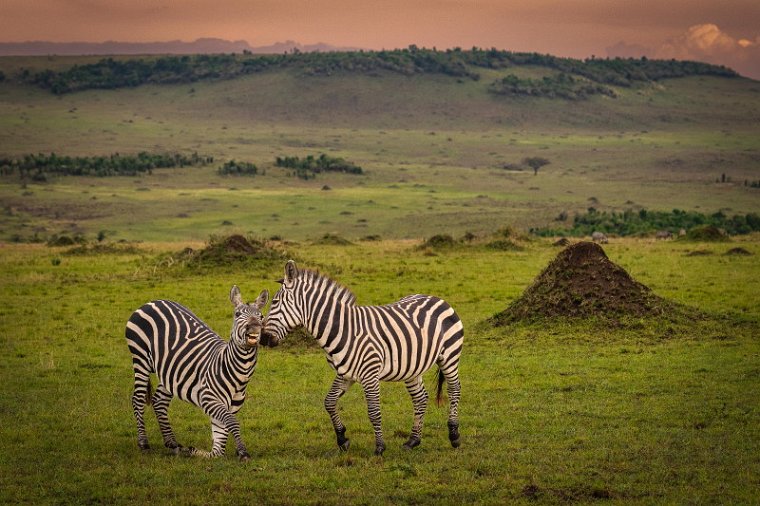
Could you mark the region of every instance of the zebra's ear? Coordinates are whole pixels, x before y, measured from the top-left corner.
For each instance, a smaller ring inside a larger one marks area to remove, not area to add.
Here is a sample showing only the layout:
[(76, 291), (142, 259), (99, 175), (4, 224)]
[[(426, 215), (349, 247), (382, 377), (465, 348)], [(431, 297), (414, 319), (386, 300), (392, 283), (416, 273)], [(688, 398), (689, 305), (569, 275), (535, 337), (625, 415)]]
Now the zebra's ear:
[(260, 309), (264, 307), (268, 301), (269, 299), (269, 294), (268, 290), (264, 289), (260, 294), (254, 302), (253, 304), (258, 308)]
[(287, 287), (291, 287), (298, 275), (298, 270), (294, 261), (290, 260), (286, 263), (285, 270), (284, 285)]
[(243, 303), (241, 294), (239, 288), (235, 285), (234, 284), (230, 292), (230, 300), (234, 306), (238, 306), (242, 304)]

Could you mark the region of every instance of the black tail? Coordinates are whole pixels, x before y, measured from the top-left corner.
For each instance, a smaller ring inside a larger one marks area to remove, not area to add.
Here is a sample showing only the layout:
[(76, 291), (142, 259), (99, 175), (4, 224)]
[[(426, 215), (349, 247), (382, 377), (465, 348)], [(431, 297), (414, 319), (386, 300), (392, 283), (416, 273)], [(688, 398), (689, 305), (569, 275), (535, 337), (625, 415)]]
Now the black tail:
[(445, 378), (439, 366), (437, 374), (437, 393), (436, 400), (437, 406), (441, 406), (443, 399), (443, 385)]

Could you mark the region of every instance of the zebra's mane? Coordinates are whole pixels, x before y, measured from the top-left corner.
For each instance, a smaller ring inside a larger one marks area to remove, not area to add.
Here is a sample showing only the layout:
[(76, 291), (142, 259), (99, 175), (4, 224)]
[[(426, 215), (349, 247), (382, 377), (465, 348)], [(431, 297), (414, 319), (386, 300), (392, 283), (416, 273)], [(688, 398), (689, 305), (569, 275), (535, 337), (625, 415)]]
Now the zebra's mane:
[(351, 290), (325, 275), (323, 275), (316, 271), (308, 269), (299, 270), (298, 278), (309, 283), (316, 283), (322, 281), (326, 282), (326, 287), (331, 287), (335, 289), (334, 297), (340, 299), (345, 303), (352, 304), (356, 304), (356, 296)]

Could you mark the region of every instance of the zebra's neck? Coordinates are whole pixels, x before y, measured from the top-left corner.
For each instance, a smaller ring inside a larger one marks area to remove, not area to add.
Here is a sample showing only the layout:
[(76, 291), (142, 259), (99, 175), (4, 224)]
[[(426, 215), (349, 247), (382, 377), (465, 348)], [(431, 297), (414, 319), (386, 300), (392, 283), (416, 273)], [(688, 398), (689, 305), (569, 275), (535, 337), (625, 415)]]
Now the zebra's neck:
[(258, 348), (244, 349), (235, 344), (231, 338), (226, 344), (226, 346), (220, 350), (218, 366), (222, 371), (234, 372), (234, 376), (244, 384), (248, 381), (256, 364)]
[(339, 288), (335, 286), (326, 286), (323, 292), (313, 294), (318, 296), (313, 296), (307, 305), (307, 310), (304, 316), (304, 326), (326, 351), (332, 353), (340, 340), (350, 336), (349, 329), (352, 324), (352, 318), (355, 307), (352, 299), (347, 299)]

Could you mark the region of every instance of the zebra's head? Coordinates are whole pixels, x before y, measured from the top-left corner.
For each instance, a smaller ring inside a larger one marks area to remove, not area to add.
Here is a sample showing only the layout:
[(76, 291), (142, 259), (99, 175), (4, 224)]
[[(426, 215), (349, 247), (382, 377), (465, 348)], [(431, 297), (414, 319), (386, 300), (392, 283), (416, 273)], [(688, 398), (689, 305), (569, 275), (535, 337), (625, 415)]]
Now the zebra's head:
[(263, 316), (261, 310), (266, 304), (269, 297), (269, 292), (264, 289), (253, 303), (244, 303), (239, 289), (235, 284), (230, 291), (230, 300), (234, 307), (234, 316), (230, 339), (233, 343), (242, 348), (249, 349), (255, 347), (258, 343), (261, 335), (263, 322)]
[(298, 301), (302, 299), (296, 295), (300, 285), (298, 268), (293, 260), (289, 260), (286, 265), (284, 278), (280, 280), (281, 286), (273, 298), (271, 306), (264, 324), (264, 329), (261, 335), (261, 344), (272, 347), (277, 346), (282, 339), (291, 331), (298, 326), (303, 324), (303, 312)]

